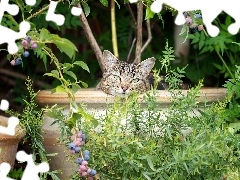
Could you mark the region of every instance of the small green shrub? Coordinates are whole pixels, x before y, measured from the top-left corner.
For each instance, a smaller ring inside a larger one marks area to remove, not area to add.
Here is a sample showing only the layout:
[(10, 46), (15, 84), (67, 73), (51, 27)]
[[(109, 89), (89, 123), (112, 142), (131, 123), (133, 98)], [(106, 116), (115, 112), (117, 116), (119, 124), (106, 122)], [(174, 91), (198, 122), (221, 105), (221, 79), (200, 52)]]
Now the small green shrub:
[[(186, 96), (181, 90), (175, 90), (175, 83), (180, 82), (179, 78), (183, 77), (184, 69), (178, 69), (175, 70), (168, 67), (169, 61), (171, 60), (173, 51), (166, 44), (165, 59), (159, 60), (163, 63), (162, 70), (164, 66), (170, 85), (171, 103), (167, 108), (162, 108), (162, 104), (156, 103), (156, 86), (142, 96), (143, 104), (139, 104), (139, 94), (134, 94), (123, 99), (117, 97), (114, 103), (108, 105), (105, 116), (97, 116), (88, 112), (83, 104), (77, 105), (73, 100), (70, 104), (70, 110), (68, 114), (63, 114), (62, 107), (56, 107), (48, 108), (47, 115), (55, 119), (54, 123), (58, 123), (62, 135), (60, 140), (67, 145), (71, 142), (70, 137), (72, 133), (81, 130), (87, 134), (87, 140), (82, 150), (88, 149), (91, 153), (90, 155), (89, 166), (97, 171), (97, 177), (105, 180), (126, 179), (131, 180), (154, 179), (158, 180), (167, 179), (181, 180), (190, 179), (199, 180), (204, 179), (208, 180), (223, 179), (240, 179), (239, 170), (240, 165), (239, 160), (239, 141), (240, 139), (236, 127), (240, 127), (238, 121), (233, 127), (229, 120), (238, 118), (238, 113), (232, 113), (232, 110), (238, 111), (239, 105), (235, 105), (232, 109), (234, 102), (233, 96), (239, 88), (240, 70), (237, 71), (235, 79), (230, 80), (226, 85), (229, 93), (225, 100), (210, 104), (206, 101), (205, 103), (200, 103), (198, 99), (200, 94), (200, 90), (203, 85), (201, 80), (198, 85), (188, 90)], [(84, 179), (79, 176), (77, 164), (73, 169), (77, 172), (69, 178), (75, 180)], [(69, 158), (75, 161), (75, 159), (82, 156), (81, 154), (69, 154)], [(157, 75), (159, 71), (155, 70), (155, 78), (158, 82), (160, 79)]]

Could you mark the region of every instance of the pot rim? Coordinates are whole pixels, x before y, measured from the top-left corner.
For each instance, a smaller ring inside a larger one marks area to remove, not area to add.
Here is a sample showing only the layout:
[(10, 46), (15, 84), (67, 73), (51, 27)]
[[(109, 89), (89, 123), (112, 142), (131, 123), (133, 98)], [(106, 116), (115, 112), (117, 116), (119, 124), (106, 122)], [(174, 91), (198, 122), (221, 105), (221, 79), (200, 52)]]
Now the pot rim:
[[(25, 129), (23, 129), (19, 126), (21, 125), (17, 125), (15, 129), (15, 135), (12, 136), (7, 134), (1, 133), (0, 134), (0, 140), (7, 139), (22, 139), (26, 134)], [(0, 124), (1, 126), (5, 126), (5, 127), (7, 126), (8, 118), (8, 117), (0, 115)]]
[[(110, 104), (114, 102), (115, 98), (114, 96), (110, 95), (107, 94), (100, 90), (96, 90), (95, 88), (82, 88), (75, 93), (75, 102), (78, 103), (83, 103), (92, 105), (101, 104)], [(52, 94), (50, 90), (42, 90), (37, 93), (36, 99), (37, 103), (41, 106), (58, 104), (59, 105), (67, 105), (69, 101), (68, 102), (68, 97), (66, 93), (62, 93), (56, 92)], [(200, 89), (200, 95), (198, 99), (198, 101), (203, 103), (208, 102), (208, 103), (215, 102), (222, 100), (226, 97), (227, 93), (227, 88), (211, 88), (205, 87)], [(172, 103), (171, 102), (171, 95), (169, 91), (167, 90), (157, 90), (156, 93), (156, 103), (164, 105)], [(189, 90), (178, 90), (182, 92), (182, 94), (186, 95)], [(143, 99), (143, 94), (139, 96), (139, 102), (141, 103)]]

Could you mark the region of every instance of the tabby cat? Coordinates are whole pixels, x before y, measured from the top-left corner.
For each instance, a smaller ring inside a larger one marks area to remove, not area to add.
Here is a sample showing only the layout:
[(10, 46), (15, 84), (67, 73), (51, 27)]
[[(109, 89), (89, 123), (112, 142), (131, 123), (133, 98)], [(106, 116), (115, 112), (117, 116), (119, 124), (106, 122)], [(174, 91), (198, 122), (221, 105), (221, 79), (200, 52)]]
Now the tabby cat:
[[(118, 60), (110, 51), (105, 50), (103, 53), (103, 57), (105, 70), (103, 74), (103, 77), (100, 82), (97, 88), (100, 89), (106, 93), (115, 96), (119, 96), (123, 97), (130, 94), (134, 91), (141, 93), (145, 92), (149, 90), (153, 81), (152, 73), (150, 73), (155, 63), (155, 58), (153, 57), (147, 59), (138, 64), (130, 64), (123, 61)], [(165, 89), (167, 88), (167, 84), (163, 82), (159, 84), (158, 85), (158, 89)]]

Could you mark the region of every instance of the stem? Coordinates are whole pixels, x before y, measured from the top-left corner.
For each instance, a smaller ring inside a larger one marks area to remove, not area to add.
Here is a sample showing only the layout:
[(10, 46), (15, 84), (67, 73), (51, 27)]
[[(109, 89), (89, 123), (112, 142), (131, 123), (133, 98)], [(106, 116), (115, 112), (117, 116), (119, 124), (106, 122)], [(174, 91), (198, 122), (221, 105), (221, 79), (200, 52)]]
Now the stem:
[(137, 18), (137, 36), (136, 51), (134, 63), (137, 64), (139, 64), (141, 61), (141, 57), (142, 41), (142, 29), (143, 13), (143, 5), (141, 1), (137, 4), (137, 13), (138, 11)]
[(112, 36), (113, 51), (114, 55), (118, 58), (119, 57), (118, 50), (117, 39), (116, 26), (115, 11), (115, 4), (114, 0), (111, 0), (111, 20)]
[[(92, 48), (95, 54), (97, 59), (102, 72), (104, 72), (105, 66), (104, 67), (103, 55), (101, 50), (99, 46), (94, 37), (90, 27), (83, 11), (79, 17), (80, 21), (82, 22), (82, 26), (85, 33), (86, 37)], [(78, 3), (78, 8), (79, 6), (82, 10), (82, 8), (80, 3)]]
[[(41, 9), (37, 12), (33, 14), (26, 19), (28, 21), (34, 17), (35, 17), (40, 14), (44, 11), (49, 8), (50, 4)], [(63, 0), (58, 0), (58, 2), (61, 2)]]
[(151, 42), (152, 38), (151, 29), (150, 25), (150, 21), (148, 18), (146, 21), (148, 35), (148, 39), (147, 40), (141, 49), (141, 54), (149, 44)]
[(53, 53), (48, 51), (47, 49), (43, 48), (41, 49), (44, 51), (45, 51), (54, 63), (56, 65), (60, 78), (58, 78), (61, 82), (61, 84), (65, 87), (62, 87), (66, 90), (66, 94), (67, 93), (70, 100), (70, 108), (71, 106), (71, 102), (75, 100), (75, 98), (74, 93), (73, 95), (70, 89), (69, 90), (69, 85), (68, 81), (65, 80), (61, 71), (61, 66), (60, 68), (58, 60)]
[(233, 75), (227, 65), (222, 57), (216, 49), (215, 50), (222, 62), (226, 68), (232, 79), (235, 79)]
[(128, 54), (127, 59), (126, 61), (129, 62), (130, 60), (131, 53), (135, 43), (136, 39), (137, 38), (134, 38), (131, 46)]
[(26, 19), (28, 21), (34, 17), (35, 17), (39, 14), (40, 14), (44, 11), (49, 8), (50, 4), (48, 5), (37, 12), (33, 14)]

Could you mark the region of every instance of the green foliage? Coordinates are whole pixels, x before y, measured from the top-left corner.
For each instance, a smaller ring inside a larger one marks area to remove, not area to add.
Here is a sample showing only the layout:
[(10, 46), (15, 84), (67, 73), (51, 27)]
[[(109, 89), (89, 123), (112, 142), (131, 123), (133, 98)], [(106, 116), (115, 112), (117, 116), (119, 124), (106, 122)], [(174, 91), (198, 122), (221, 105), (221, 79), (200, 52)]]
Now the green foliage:
[[(72, 71), (75, 65), (89, 72), (89, 69), (86, 63), (82, 61), (76, 61), (74, 64), (76, 52), (78, 51), (77, 47), (69, 40), (51, 32), (45, 28), (39, 28), (38, 24), (33, 20), (40, 17), (47, 12), (48, 5), (40, 9), (38, 8), (43, 1), (38, 1), (34, 7), (26, 6), (22, 1), (13, 1), (19, 5), (22, 14), (22, 18), (28, 21), (32, 21), (30, 30), (27, 34), (37, 44), (37, 48), (33, 52), (36, 58), (38, 58), (42, 60), (46, 70), (48, 66), (48, 62), (55, 65), (56, 69), (51, 71), (52, 72), (44, 74), (56, 78), (61, 85), (58, 85), (52, 92), (60, 92), (64, 91), (71, 97), (80, 87), (81, 84), (84, 88), (88, 86), (85, 82), (77, 79), (77, 75)], [(72, 17), (70, 10), (71, 3), (67, 6), (68, 3), (61, 1), (63, 2), (57, 3), (60, 8), (55, 11), (66, 14), (66, 22), (72, 24), (66, 24), (66, 28), (78, 27), (80, 24), (79, 18), (75, 17), (70, 19), (69, 20), (68, 15)], [(22, 55), (25, 50), (21, 44), (21, 40), (17, 44), (19, 48), (18, 52), (12, 55), (7, 55), (7, 60), (14, 60)], [(13, 19), (11, 15), (6, 15), (3, 24), (5, 23), (8, 26), (13, 29), (16, 27), (18, 28), (18, 23)], [(64, 63), (60, 63), (59, 57), (62, 58), (69, 59), (68, 61), (64, 60)], [(55, 47), (60, 51), (56, 53)], [(28, 9), (28, 13), (27, 14), (26, 9)], [(23, 67), (25, 64), (23, 60)], [(27, 65), (30, 62), (26, 62)]]
[(103, 5), (107, 7), (108, 7), (108, 1), (106, 0), (100, 0), (100, 1), (102, 4)]
[[(61, 118), (57, 119), (61, 127), (69, 127), (86, 132), (88, 139), (84, 147), (92, 152), (89, 163), (97, 170), (100, 179), (200, 179), (220, 179), (224, 177), (231, 179), (239, 179), (239, 135), (232, 131), (230, 126), (227, 126), (224, 118), (226, 111), (226, 103), (221, 102), (211, 105), (202, 105), (197, 101), (202, 85), (200, 82), (199, 85), (189, 90), (186, 95), (179, 92), (172, 91), (172, 101), (170, 106), (165, 109), (161, 109), (155, 100), (154, 95), (151, 91), (144, 96), (143, 102), (145, 106), (140, 105), (138, 101), (138, 95), (135, 94), (124, 99), (117, 98), (113, 104), (108, 106), (105, 116), (96, 117), (92, 114), (78, 109), (75, 115), (69, 116), (72, 120), (71, 126), (67, 126)], [(66, 138), (66, 132), (64, 133), (66, 145), (70, 142), (70, 137)], [(75, 176), (75, 179), (82, 179), (79, 177)]]
[[(226, 178), (234, 180), (239, 178), (240, 164), (239, 160), (240, 156), (239, 135), (237, 132), (240, 126), (240, 121), (233, 124), (228, 122), (229, 118), (236, 119), (239, 115), (239, 111), (239, 107), (234, 107), (234, 111), (227, 106), (231, 104), (231, 98), (235, 91), (239, 92), (240, 67), (237, 67), (236, 78), (227, 83), (230, 95), (224, 100), (212, 104), (199, 102), (200, 90), (202, 86), (202, 82), (185, 93), (181, 91), (172, 89), (169, 92), (171, 96), (171, 102), (169, 106), (164, 108), (162, 102), (157, 102), (155, 88), (141, 96), (142, 104), (139, 103), (139, 94), (134, 94), (125, 98), (116, 98), (113, 104), (108, 104), (104, 115), (100, 115), (88, 112), (85, 106), (71, 102), (69, 114), (63, 114), (60, 108), (53, 107), (48, 110), (48, 115), (56, 120), (54, 123), (58, 123), (62, 135), (60, 140), (67, 145), (70, 141), (71, 133), (82, 129), (87, 135), (87, 141), (83, 149), (88, 149), (91, 153), (91, 157), (89, 161), (91, 167), (97, 170), (100, 179), (130, 179), (134, 180), (151, 179), (197, 179), (221, 179)], [(166, 45), (166, 49), (162, 69), (166, 64), (167, 73), (174, 74), (169, 76), (169, 82), (174, 84), (175, 80), (182, 77), (184, 73), (184, 69), (177, 69), (173, 70), (168, 67), (173, 53), (172, 49)], [(72, 175), (71, 179), (76, 180), (81, 179), (77, 173)], [(76, 154), (69, 157), (74, 161), (77, 156)], [(155, 71), (155, 77), (159, 71)], [(160, 78), (155, 78), (158, 82)]]
[[(47, 156), (50, 156), (50, 154), (47, 154), (42, 142), (43, 141), (42, 132), (42, 128), (43, 120), (42, 122), (43, 116), (43, 110), (38, 108), (38, 106), (35, 101), (35, 96), (36, 98), (37, 93), (35, 93), (32, 87), (32, 82), (29, 78), (27, 79), (26, 80), (26, 84), (27, 90), (29, 94), (28, 95), (24, 100), (25, 104), (24, 108), (21, 114), (14, 112), (10, 109), (7, 113), (11, 115), (18, 117), (20, 121), (19, 126), (26, 131), (26, 134), (23, 140), (23, 143), (28, 140), (30, 141), (31, 148), (34, 160), (36, 160), (36, 156), (38, 155), (39, 156), (41, 161), (48, 161)], [(54, 174), (59, 172), (58, 171), (54, 171), (52, 172), (42, 173), (40, 174), (41, 178), (46, 178), (49, 174), (54, 180), (58, 180), (57, 176)]]
[(23, 171), (22, 168), (18, 168), (20, 169), (14, 169), (9, 172), (8, 177), (15, 179), (21, 179), (22, 175), (23, 175)]
[(191, 39), (191, 43), (197, 45), (199, 50), (199, 56), (200, 54), (209, 53), (216, 53), (221, 63), (217, 62), (213, 63), (220, 73), (223, 74), (225, 78), (229, 78), (229, 77), (233, 78), (233, 74), (232, 74), (236, 69), (234, 65), (240, 61), (238, 54), (240, 50), (240, 47), (237, 46), (237, 43), (232, 43), (237, 41), (236, 40), (236, 36), (231, 35), (228, 31), (228, 27), (232, 22), (231, 18), (227, 15), (225, 19), (225, 23), (220, 23), (218, 19), (217, 19), (215, 23), (219, 26), (220, 30), (221, 30), (219, 35), (215, 37), (209, 37), (205, 30), (192, 34), (188, 34), (188, 38)]

